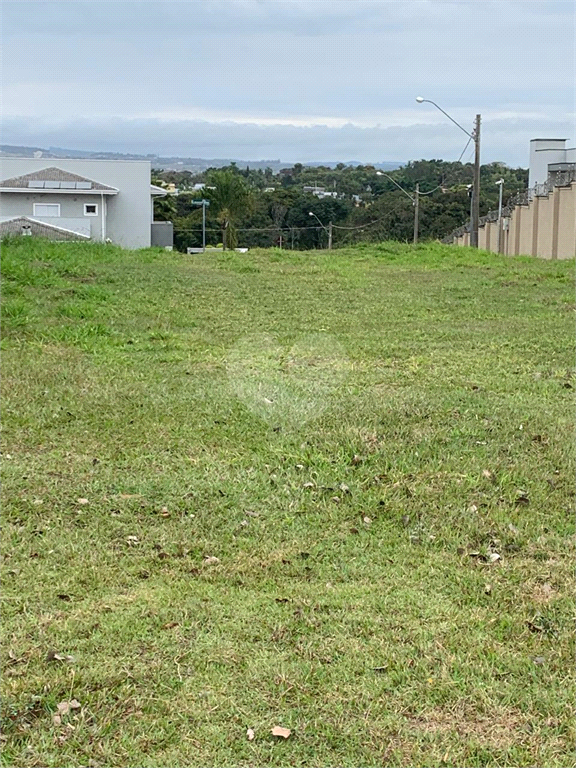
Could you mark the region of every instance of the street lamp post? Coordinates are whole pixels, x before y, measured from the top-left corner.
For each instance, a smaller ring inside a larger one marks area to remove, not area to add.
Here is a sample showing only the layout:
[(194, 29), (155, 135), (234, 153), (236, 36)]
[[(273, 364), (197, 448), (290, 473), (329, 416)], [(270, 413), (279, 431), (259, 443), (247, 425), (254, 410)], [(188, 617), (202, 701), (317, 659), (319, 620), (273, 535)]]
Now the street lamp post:
[(495, 182), (499, 187), (499, 196), (498, 219), (498, 227), (497, 248), (497, 252), (500, 253), (501, 251), (501, 244), (502, 222), (502, 209), (503, 189), (504, 179), (501, 178), (499, 181)]
[(470, 228), (469, 241), (469, 245), (472, 246), (472, 226), (473, 210), (474, 200), (473, 189), (473, 185), (467, 185), (467, 189), (470, 200)]
[(419, 230), (419, 183), (416, 183), (415, 189), (414, 208), (414, 220), (413, 243), (415, 246), (418, 242)]
[(210, 201), (203, 199), (200, 201), (192, 201), (192, 205), (198, 206), (202, 206), (202, 241), (203, 253), (206, 249), (206, 207), (210, 207)]
[(310, 211), (309, 216), (316, 218), (320, 224), (323, 229), (327, 232), (328, 236), (328, 249), (330, 250), (332, 249), (333, 231), (333, 224), (331, 220), (329, 223), (327, 228), (316, 214)]
[(377, 176), (384, 176), (394, 183), (412, 202), (414, 209), (414, 220), (413, 243), (417, 245), (419, 234), (419, 204), (420, 190), (419, 183), (416, 184), (415, 191), (415, 196), (413, 196), (409, 193), (392, 177), (382, 171), (377, 171)]
[(475, 154), (473, 188), (471, 212), (471, 246), (477, 248), (478, 244), (479, 213), (480, 191), (480, 136), (481, 114), (476, 114), (475, 125), (472, 134), (462, 126), (435, 102), (431, 100), (419, 96), (415, 99), (419, 103), (431, 103), (474, 141), (475, 149)]

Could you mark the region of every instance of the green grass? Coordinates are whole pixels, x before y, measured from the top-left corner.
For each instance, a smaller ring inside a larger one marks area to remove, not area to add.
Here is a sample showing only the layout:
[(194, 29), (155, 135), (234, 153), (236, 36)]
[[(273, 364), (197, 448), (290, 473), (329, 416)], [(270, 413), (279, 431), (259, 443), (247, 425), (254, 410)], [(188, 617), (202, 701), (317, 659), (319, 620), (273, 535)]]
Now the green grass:
[[(265, 251), (197, 256), (19, 239), (3, 246), (3, 469), (4, 477), (3, 596), (3, 762), (10, 766), (573, 766), (573, 511), (574, 263), (511, 258), (435, 245), (412, 247), (390, 243), (329, 253)], [(82, 705), (54, 723), (58, 702), (75, 700)], [(276, 724), (292, 729), (290, 739), (277, 741), (269, 732)]]

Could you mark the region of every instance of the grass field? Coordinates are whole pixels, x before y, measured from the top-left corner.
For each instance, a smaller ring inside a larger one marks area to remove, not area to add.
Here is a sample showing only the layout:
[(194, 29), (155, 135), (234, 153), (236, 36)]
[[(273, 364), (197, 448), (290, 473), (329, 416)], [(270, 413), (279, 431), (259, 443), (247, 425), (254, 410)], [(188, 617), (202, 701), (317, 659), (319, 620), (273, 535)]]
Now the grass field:
[[(328, 253), (266, 251), (193, 257), (156, 251), (126, 252), (111, 246), (47, 243), (22, 238), (3, 247), (3, 469), (4, 477), (3, 596), (3, 762), (8, 766), (573, 766), (574, 359), (574, 263), (501, 257), (435, 245), (413, 247), (390, 243)], [(275, 725), (291, 729), (287, 739), (270, 734)]]

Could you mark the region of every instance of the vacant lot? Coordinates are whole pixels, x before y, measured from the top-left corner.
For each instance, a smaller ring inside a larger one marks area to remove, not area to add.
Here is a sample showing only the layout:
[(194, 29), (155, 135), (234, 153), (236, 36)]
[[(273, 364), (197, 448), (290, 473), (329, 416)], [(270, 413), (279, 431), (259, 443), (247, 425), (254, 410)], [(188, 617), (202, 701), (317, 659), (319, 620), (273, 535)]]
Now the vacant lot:
[[(3, 248), (3, 467), (4, 471), (3, 602), (4, 765), (13, 766), (573, 766), (573, 511), (574, 263), (502, 258), (465, 249), (389, 244), (330, 253), (261, 252), (189, 257), (155, 251), (123, 252), (111, 246), (54, 244), (20, 238)], [(288, 739), (271, 736), (274, 725), (292, 730)]]

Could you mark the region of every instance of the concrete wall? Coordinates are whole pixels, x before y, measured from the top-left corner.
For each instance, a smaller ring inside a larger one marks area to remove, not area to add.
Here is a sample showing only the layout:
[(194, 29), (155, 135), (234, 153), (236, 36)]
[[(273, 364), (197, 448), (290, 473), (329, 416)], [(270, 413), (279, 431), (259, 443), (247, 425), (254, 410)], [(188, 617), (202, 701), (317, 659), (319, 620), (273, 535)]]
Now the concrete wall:
[[(150, 187), (151, 165), (149, 161), (129, 161), (40, 158), (0, 158), (0, 178), (5, 179), (26, 174), (49, 167), (56, 167), (118, 189), (119, 194), (107, 197), (106, 236), (119, 245), (129, 248), (149, 247), (151, 243), (151, 226), (152, 220)], [(41, 196), (44, 202), (56, 201), (55, 197), (67, 197), (67, 195), (45, 194)], [(2, 199), (9, 194), (25, 198), (26, 193), (2, 193)], [(78, 198), (93, 201), (93, 196), (79, 194)], [(14, 213), (26, 215), (22, 209)]]
[(554, 194), (557, 195), (557, 205), (558, 227), (556, 228), (557, 234), (557, 258), (569, 258), (565, 254), (571, 254), (572, 257), (576, 256), (576, 184), (573, 184), (569, 187), (559, 187), (555, 188)]
[(534, 205), (537, 205), (539, 199), (534, 199), (536, 200), (525, 206), (521, 206), (522, 210), (521, 212), (522, 218), (521, 225), (519, 229), (519, 233), (517, 249), (517, 254), (532, 254), (533, 217), (534, 211)]
[[(504, 219), (500, 247), (500, 252), (506, 255), (531, 255), (549, 259), (567, 259), (576, 257), (576, 182), (567, 187), (554, 187), (548, 196), (534, 197), (528, 205), (516, 206), (508, 219)], [(479, 228), (479, 247), (498, 253), (498, 222), (489, 222)], [(456, 245), (469, 245), (469, 233), (454, 239)]]

